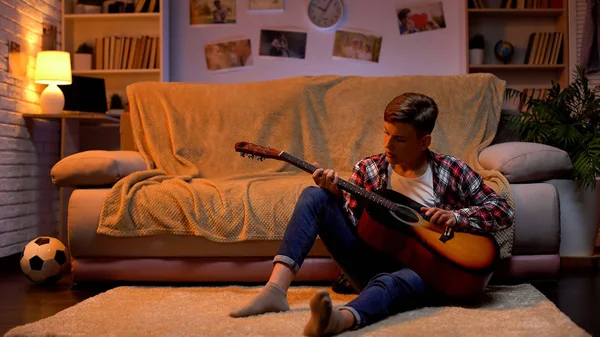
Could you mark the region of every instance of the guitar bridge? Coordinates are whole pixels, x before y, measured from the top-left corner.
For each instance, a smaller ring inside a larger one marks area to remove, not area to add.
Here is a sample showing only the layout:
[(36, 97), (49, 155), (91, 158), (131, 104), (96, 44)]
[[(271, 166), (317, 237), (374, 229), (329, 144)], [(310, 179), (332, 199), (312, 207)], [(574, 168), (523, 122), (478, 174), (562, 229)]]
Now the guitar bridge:
[(440, 236), (439, 240), (443, 242), (443, 243), (447, 243), (446, 242), (454, 237), (454, 232), (452, 228), (453, 227), (446, 227), (443, 234)]

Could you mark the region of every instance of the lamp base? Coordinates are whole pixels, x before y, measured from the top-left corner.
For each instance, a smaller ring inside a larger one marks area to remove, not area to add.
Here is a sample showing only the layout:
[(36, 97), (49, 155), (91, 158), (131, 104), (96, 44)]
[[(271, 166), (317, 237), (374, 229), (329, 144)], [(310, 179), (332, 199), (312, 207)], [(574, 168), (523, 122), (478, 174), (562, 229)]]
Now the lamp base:
[(58, 114), (62, 113), (64, 106), (65, 101), (64, 99), (64, 95), (60, 88), (55, 84), (49, 84), (42, 93), (40, 97), (40, 105), (42, 113), (47, 114)]

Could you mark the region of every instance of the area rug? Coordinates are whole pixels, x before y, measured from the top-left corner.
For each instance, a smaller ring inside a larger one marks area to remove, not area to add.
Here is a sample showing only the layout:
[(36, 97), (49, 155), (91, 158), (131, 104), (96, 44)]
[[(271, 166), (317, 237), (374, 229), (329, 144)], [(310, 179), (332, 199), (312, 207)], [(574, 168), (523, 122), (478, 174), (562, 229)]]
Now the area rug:
[[(115, 288), (83, 301), (48, 318), (12, 329), (4, 336), (221, 336), (302, 336), (303, 327), (309, 316), (309, 300), (316, 291), (328, 288), (312, 287), (293, 287), (289, 290), (288, 297), (292, 311), (283, 313), (272, 313), (246, 318), (229, 318), (228, 313), (246, 302), (259, 292), (260, 287), (153, 287), (128, 286)], [(483, 301), (476, 305), (463, 306), (429, 307), (398, 314), (360, 330), (344, 332), (341, 336), (557, 336), (591, 336), (573, 322), (531, 284), (512, 286), (490, 286)], [(356, 295), (340, 295), (330, 292), (335, 305), (341, 305), (352, 299)]]

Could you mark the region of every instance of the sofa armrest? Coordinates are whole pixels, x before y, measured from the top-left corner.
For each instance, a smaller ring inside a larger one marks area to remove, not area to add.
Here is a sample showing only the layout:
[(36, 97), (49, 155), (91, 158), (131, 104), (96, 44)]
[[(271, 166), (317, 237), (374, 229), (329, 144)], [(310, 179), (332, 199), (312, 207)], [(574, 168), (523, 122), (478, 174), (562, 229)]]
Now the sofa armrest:
[(116, 151), (92, 150), (77, 153), (64, 158), (54, 165), (51, 171), (51, 178), (54, 185), (61, 186), (71, 186), (75, 187), (94, 186), (104, 186), (111, 185), (126, 176), (134, 172), (139, 171), (146, 170), (147, 166), (142, 156), (137, 151)]
[(484, 169), (498, 171), (504, 175), (510, 183), (535, 182), (564, 177), (572, 168), (572, 164), (566, 151), (555, 147), (543, 144), (530, 142), (507, 142), (489, 146), (480, 153), (479, 158), (480, 162)]

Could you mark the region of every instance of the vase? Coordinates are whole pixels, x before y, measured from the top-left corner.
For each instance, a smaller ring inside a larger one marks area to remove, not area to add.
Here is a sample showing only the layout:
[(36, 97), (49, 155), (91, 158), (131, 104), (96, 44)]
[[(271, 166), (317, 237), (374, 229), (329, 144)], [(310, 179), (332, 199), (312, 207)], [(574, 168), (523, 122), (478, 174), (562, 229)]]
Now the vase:
[(82, 71), (87, 70), (91, 70), (92, 68), (92, 54), (77, 53), (73, 53), (73, 70)]
[(475, 48), (469, 50), (470, 58), (470, 65), (479, 65), (483, 64), (484, 56), (484, 49), (479, 49)]

